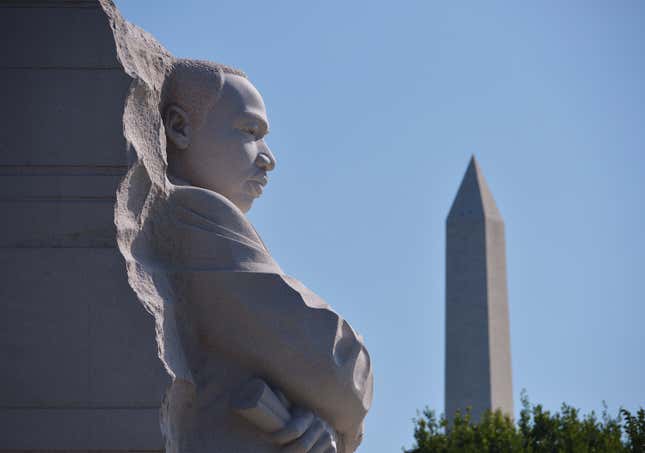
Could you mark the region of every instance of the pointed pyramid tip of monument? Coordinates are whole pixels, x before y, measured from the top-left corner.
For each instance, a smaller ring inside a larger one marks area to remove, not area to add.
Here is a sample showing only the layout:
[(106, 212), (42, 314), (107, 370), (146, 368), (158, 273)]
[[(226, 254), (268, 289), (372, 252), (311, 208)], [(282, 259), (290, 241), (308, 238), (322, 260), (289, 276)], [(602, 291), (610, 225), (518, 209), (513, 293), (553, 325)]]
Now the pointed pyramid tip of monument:
[(475, 154), (473, 153), (470, 158), (468, 166), (467, 171), (471, 169), (471, 167), (477, 173), (478, 177), (481, 177), (482, 173), (482, 171), (478, 161)]
[(483, 175), (483, 172), (476, 158), (474, 152), (470, 158), (469, 163), (456, 196), (451, 207), (447, 220), (456, 220), (463, 217), (472, 218), (495, 218), (502, 221), (501, 214)]

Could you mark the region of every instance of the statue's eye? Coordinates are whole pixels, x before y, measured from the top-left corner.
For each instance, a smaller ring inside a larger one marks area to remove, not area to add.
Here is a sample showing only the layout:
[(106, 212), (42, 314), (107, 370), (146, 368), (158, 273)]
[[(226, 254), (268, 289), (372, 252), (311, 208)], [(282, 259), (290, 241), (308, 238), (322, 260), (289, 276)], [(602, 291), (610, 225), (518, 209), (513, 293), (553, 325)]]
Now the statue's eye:
[(255, 128), (251, 127), (245, 127), (241, 129), (246, 133), (254, 137), (254, 139), (257, 135), (257, 132)]

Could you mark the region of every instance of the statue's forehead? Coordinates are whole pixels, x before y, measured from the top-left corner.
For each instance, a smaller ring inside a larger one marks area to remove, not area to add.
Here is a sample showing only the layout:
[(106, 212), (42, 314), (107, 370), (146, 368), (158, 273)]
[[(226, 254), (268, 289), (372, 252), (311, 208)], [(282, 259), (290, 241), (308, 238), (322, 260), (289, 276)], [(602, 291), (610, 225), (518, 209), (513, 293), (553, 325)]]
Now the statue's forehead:
[(233, 111), (231, 113), (238, 113), (249, 112), (259, 116), (266, 120), (266, 109), (262, 97), (258, 91), (249, 80), (241, 76), (230, 74), (226, 74), (220, 99), (220, 103), (224, 104)]

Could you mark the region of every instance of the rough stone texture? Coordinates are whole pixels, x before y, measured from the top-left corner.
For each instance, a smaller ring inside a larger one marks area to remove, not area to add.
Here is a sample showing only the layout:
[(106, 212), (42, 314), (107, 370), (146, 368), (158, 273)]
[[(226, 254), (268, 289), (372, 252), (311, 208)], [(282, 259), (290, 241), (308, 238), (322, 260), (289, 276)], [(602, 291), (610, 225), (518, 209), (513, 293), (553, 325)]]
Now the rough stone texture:
[(158, 407), (168, 380), (155, 352), (153, 320), (141, 307), (128, 284), (122, 257), (116, 248), (114, 208), (116, 188), (128, 169), (126, 140), (123, 135), (123, 110), (132, 80), (120, 65), (108, 16), (98, 1), (20, 1), (0, 1), (0, 96), (7, 106), (0, 114), (0, 205), (4, 211), (0, 239), (0, 355), (5, 365), (0, 373), (0, 450), (159, 450), (163, 445), (158, 422)]
[(505, 249), (504, 222), (474, 156), (469, 165), (447, 219), (446, 280), (446, 373), (445, 410), (449, 420), (457, 410), (463, 411), (470, 406), (474, 417), (478, 419), (485, 410), (498, 408), (509, 415), (513, 415), (513, 401)]

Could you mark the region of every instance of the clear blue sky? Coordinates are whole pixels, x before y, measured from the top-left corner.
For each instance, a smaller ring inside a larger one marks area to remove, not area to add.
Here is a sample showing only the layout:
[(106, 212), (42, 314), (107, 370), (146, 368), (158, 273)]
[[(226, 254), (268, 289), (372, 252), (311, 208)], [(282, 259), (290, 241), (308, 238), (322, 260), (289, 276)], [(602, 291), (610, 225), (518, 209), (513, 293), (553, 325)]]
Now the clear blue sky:
[(443, 411), (444, 323), (444, 220), (472, 153), (476, 154), (506, 222), (514, 388), (517, 407), (521, 388), (526, 388), (531, 399), (555, 410), (563, 400), (586, 411), (601, 409), (604, 399), (614, 414), (620, 404), (632, 409), (645, 404), (645, 7), (644, 1), (440, 2), (173, 1), (121, 0), (117, 2), (126, 18), (153, 33), (174, 55), (219, 61), (245, 70), (266, 99), (272, 131), (268, 140), (279, 164), (266, 191), (249, 216), (284, 269), (320, 294), (364, 335), (375, 368), (375, 396), (361, 452), (392, 453), (412, 444), (412, 416), (425, 405)]

